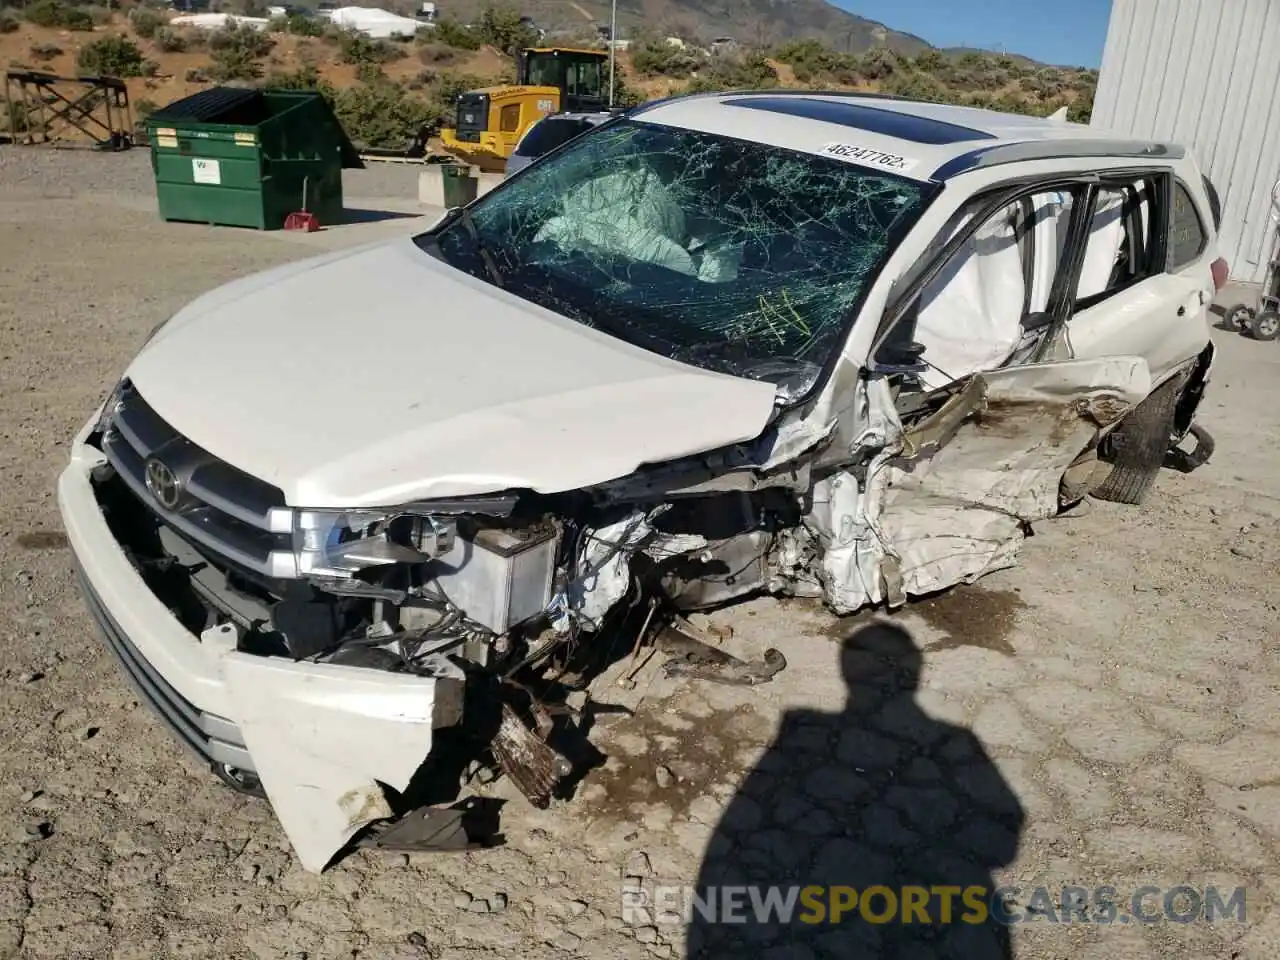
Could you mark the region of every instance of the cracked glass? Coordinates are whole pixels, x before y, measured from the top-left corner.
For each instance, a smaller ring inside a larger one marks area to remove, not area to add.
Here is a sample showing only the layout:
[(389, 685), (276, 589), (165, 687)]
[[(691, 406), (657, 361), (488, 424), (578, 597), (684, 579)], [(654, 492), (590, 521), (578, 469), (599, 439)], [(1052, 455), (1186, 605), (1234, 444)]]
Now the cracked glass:
[(892, 248), (921, 212), (930, 186), (835, 159), (700, 132), (627, 120), (604, 126), (576, 140), (445, 222), (444, 228), (417, 238), (420, 246), (454, 266), (529, 301), (661, 355), (702, 368), (774, 383), (783, 397), (804, 395), (842, 344), (848, 321)]

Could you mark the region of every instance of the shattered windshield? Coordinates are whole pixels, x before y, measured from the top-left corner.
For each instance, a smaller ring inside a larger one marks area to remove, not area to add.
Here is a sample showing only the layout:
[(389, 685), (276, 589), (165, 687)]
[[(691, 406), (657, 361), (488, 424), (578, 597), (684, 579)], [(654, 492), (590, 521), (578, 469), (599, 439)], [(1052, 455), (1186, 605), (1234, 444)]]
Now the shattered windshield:
[(841, 343), (845, 323), (901, 233), (921, 211), (927, 186), (843, 161), (689, 130), (624, 121), (588, 133), (558, 154), (532, 167), (451, 221), (437, 234), (418, 237), (418, 244), (458, 268), (577, 321), (667, 357), (707, 369), (775, 383), (783, 396), (798, 396), (808, 391)]

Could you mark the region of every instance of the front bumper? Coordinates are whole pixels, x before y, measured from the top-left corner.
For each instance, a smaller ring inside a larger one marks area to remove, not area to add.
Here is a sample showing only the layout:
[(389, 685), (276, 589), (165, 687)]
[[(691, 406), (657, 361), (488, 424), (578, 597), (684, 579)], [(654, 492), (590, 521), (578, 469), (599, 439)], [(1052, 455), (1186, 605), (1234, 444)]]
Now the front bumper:
[(59, 506), (85, 600), (123, 674), (178, 738), (206, 763), (227, 765), (256, 773), (304, 867), (318, 871), (363, 825), (389, 815), (379, 783), (403, 791), (432, 748), (433, 730), (461, 723), (464, 678), (460, 671), (429, 676), (393, 673), (363, 667), (296, 661), (241, 652), (223, 638), (205, 640), (186, 629), (143, 579), (115, 538), (101, 509), (92, 480), (93, 471), (111, 469), (100, 451), (86, 442), (94, 426), (91, 420), (73, 442), (71, 462), (58, 481)]
[(82, 595), (108, 649), (114, 656), (127, 681), (165, 724), (178, 741), (193, 751), (199, 759), (211, 765), (223, 765), (254, 773), (252, 760), (234, 723), (222, 717), (200, 710), (178, 692), (141, 654), (107, 609), (77, 560), (75, 564), (76, 579)]

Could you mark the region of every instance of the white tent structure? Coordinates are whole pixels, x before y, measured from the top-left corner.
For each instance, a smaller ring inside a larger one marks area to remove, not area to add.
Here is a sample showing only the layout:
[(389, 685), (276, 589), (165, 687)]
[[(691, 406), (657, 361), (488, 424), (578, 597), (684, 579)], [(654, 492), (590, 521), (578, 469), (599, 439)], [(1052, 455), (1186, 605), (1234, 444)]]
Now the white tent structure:
[(248, 17), (225, 13), (201, 13), (176, 16), (169, 21), (172, 26), (187, 27), (204, 30), (217, 30), (234, 25), (249, 25), (259, 29), (265, 29), (268, 23), (267, 18)]
[(378, 39), (387, 39), (398, 35), (412, 37), (423, 24), (416, 19), (398, 15), (387, 10), (349, 6), (335, 9), (326, 13), (332, 23), (342, 28), (352, 29)]

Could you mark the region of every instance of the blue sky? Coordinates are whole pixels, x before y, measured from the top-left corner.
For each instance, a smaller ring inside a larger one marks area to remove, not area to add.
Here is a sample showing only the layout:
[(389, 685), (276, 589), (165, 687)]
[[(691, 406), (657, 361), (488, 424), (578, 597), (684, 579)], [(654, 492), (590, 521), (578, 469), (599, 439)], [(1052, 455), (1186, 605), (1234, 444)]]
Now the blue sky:
[(1022, 54), (1051, 64), (1096, 67), (1100, 64), (1112, 0), (933, 0), (832, 0), (836, 5), (858, 15), (884, 23), (891, 28), (918, 35), (938, 47), (965, 46), (999, 49), (1002, 44), (1008, 52)]

